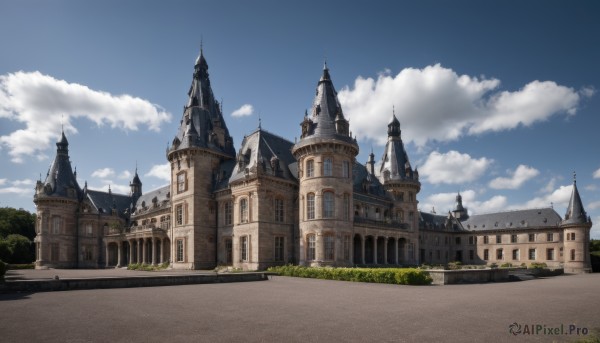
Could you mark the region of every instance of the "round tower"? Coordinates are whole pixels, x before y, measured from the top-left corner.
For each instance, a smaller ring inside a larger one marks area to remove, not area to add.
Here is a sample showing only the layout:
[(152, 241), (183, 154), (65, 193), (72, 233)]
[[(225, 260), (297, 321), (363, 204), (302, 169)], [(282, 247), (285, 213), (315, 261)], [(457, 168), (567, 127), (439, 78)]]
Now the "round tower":
[(343, 266), (352, 264), (351, 249), (353, 222), (352, 210), (353, 206), (353, 184), (352, 169), (359, 150), (356, 140), (351, 137), (348, 122), (345, 118), (329, 73), (326, 64), (317, 86), (317, 91), (310, 114), (306, 113), (301, 125), (302, 131), (301, 137), (291, 150), (298, 163), (300, 208), (299, 213), (299, 261), (300, 265), (321, 266)]
[(571, 198), (565, 215), (565, 219), (561, 222), (560, 226), (563, 230), (564, 244), (563, 254), (564, 258), (564, 271), (567, 273), (587, 273), (591, 272), (591, 265), (589, 248), (590, 236), (590, 230), (593, 223), (585, 211), (577, 188), (575, 176), (574, 177)]

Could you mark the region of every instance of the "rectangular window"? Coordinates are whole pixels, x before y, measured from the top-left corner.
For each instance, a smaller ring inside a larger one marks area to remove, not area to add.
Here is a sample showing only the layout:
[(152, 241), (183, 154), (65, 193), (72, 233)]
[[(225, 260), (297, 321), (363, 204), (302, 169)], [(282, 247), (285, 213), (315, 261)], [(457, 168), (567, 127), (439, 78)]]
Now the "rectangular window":
[(408, 258), (412, 261), (414, 261), (414, 243), (409, 243), (408, 246)]
[(470, 245), (474, 245), (476, 242), (476, 237), (474, 236), (469, 236), (469, 243)]
[(496, 242), (497, 244), (502, 243), (502, 236), (500, 235), (496, 235)]
[(85, 226), (85, 232), (86, 236), (92, 236), (93, 234), (93, 229), (92, 224), (88, 223)]
[(277, 199), (276, 197), (275, 202), (275, 221), (278, 222), (283, 222), (284, 220), (284, 203), (282, 199)]
[(277, 261), (283, 261), (284, 259), (284, 237), (275, 237), (275, 241), (274, 260)]
[(62, 219), (61, 217), (55, 217), (53, 218), (52, 227), (52, 233), (55, 234), (59, 234), (61, 233)]
[(241, 260), (244, 261), (248, 261), (248, 236), (244, 236), (240, 238), (240, 252)]
[(436, 250), (436, 255), (438, 260), (442, 259), (441, 258), (441, 254), (440, 250)]
[(183, 172), (177, 175), (177, 189), (178, 193), (181, 193), (185, 191), (186, 189), (186, 173)]
[(483, 259), (487, 261), (488, 259), (489, 261), (489, 251), (488, 249), (484, 249)]
[(306, 164), (306, 177), (314, 177), (314, 161), (312, 160), (308, 160)]
[(179, 225), (183, 225), (183, 219), (184, 215), (183, 210), (183, 204), (177, 204), (175, 210), (176, 220), (176, 224)]
[(324, 236), (324, 256), (325, 260), (333, 260), (335, 259), (334, 242), (334, 236), (329, 235), (325, 235), (327, 236)]
[(552, 248), (548, 248), (547, 251), (547, 260), (551, 261), (554, 260), (554, 249)]
[(343, 202), (344, 207), (343, 212), (344, 210), (344, 220), (349, 220), (350, 218), (350, 198), (349, 194), (344, 194), (344, 204)]
[(331, 192), (324, 192), (323, 195), (323, 218), (333, 218), (334, 216), (334, 194)]
[(517, 236), (516, 234), (512, 234), (511, 237), (511, 243), (517, 243)]
[(554, 238), (553, 233), (548, 233), (547, 236), (547, 241), (550, 242), (554, 241)]
[(323, 166), (323, 175), (326, 176), (331, 176), (333, 175), (332, 170), (333, 169), (332, 166), (333, 163), (331, 158), (328, 157), (324, 159)]
[(529, 255), (528, 253), (529, 260), (535, 260), (536, 258), (536, 249), (529, 249)]
[(528, 237), (528, 241), (531, 242), (535, 242), (535, 234), (529, 234)]
[(520, 250), (518, 249), (513, 249), (512, 254), (512, 260), (518, 261), (519, 259), (520, 261)]
[(184, 262), (184, 256), (185, 258), (184, 249), (184, 240), (182, 239), (178, 239), (176, 242), (176, 262)]
[(314, 219), (315, 217), (315, 195), (312, 193), (311, 193), (307, 195), (307, 219)]
[(484, 236), (484, 244), (489, 244), (489, 237), (488, 236)]
[(314, 260), (315, 260), (315, 247), (316, 245), (315, 236), (314, 234), (307, 236), (307, 260), (311, 261)]
[(503, 260), (503, 249), (497, 249), (496, 252), (496, 259), (500, 261), (501, 260)]
[(350, 259), (350, 246), (351, 238), (349, 235), (345, 235), (344, 237), (343, 246), (344, 256), (344, 260), (349, 261)]
[(228, 202), (225, 202), (225, 225), (231, 225), (232, 223), (232, 204), (230, 201), (226, 201)]
[(345, 178), (350, 178), (350, 165), (349, 161), (343, 161), (342, 164), (342, 177)]
[(83, 260), (88, 262), (93, 260), (93, 250), (91, 246), (84, 245), (82, 248)]
[(241, 223), (246, 223), (249, 221), (248, 218), (248, 200), (245, 198), (240, 200), (240, 217)]

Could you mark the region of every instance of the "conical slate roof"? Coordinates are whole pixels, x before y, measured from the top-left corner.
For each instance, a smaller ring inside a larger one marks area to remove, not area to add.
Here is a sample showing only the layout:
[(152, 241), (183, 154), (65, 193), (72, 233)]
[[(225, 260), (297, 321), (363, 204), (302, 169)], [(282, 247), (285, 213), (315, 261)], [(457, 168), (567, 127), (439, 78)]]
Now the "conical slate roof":
[[(77, 198), (81, 195), (81, 190), (78, 184), (72, 169), (68, 153), (68, 141), (63, 130), (60, 141), (56, 143), (57, 147), (57, 152), (55, 158), (48, 171), (47, 176), (44, 182), (44, 191), (47, 196), (55, 196)], [(72, 191), (68, 192), (70, 188)]]
[(571, 198), (565, 215), (565, 219), (561, 224), (585, 224), (591, 222), (585, 211), (577, 188), (575, 177), (574, 176)]
[(383, 182), (390, 181), (411, 180), (418, 181), (418, 175), (413, 171), (400, 134), (400, 124), (394, 113), (388, 127), (388, 140), (385, 147), (380, 166), (379, 175)]

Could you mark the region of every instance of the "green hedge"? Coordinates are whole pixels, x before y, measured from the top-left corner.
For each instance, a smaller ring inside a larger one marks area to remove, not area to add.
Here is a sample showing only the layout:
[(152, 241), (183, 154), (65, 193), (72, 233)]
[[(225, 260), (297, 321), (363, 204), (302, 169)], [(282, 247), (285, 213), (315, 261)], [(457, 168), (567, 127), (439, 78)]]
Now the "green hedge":
[(271, 267), (267, 270), (283, 276), (287, 276), (324, 279), (333, 280), (361, 282), (381, 283), (411, 285), (431, 285), (432, 279), (426, 271), (413, 268), (337, 268), (325, 267), (321, 268), (297, 266), (288, 265), (286, 266)]

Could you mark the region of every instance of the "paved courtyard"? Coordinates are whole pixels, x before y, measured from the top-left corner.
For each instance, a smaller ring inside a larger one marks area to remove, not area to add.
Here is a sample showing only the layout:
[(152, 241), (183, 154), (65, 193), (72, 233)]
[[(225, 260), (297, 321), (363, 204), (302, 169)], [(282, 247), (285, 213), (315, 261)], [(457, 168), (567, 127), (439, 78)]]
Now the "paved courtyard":
[(327, 342), (344, 341), (367, 342), (371, 341), (398, 342), (513, 342), (535, 341), (544, 342), (573, 340), (577, 336), (531, 335), (510, 335), (508, 326), (515, 322), (523, 328), (531, 324), (551, 328), (563, 325), (565, 330), (571, 325), (591, 331), (600, 328), (600, 273), (505, 283), (441, 286), (404, 286), (276, 277), (269, 281), (142, 288), (114, 289), (0, 295), (0, 341), (5, 342), (228, 342), (246, 341), (267, 342)]

